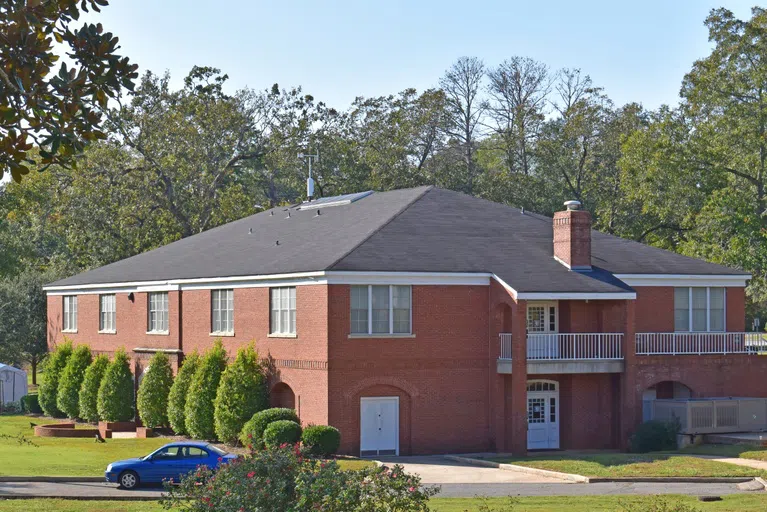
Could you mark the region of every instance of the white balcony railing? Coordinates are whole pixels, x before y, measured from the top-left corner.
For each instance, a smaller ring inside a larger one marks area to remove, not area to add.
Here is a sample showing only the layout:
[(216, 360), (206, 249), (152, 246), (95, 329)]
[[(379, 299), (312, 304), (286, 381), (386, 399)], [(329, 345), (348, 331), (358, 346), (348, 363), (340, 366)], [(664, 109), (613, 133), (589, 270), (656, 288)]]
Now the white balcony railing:
[(718, 333), (708, 332), (694, 333), (677, 332), (673, 333), (636, 333), (636, 354), (641, 355), (728, 354), (755, 354), (767, 351), (767, 340), (762, 333), (730, 332), (722, 332)]
[[(559, 333), (557, 334), (527, 334), (527, 360), (622, 360), (622, 333)], [(508, 360), (512, 359), (512, 335), (508, 333), (500, 333), (500, 359)]]

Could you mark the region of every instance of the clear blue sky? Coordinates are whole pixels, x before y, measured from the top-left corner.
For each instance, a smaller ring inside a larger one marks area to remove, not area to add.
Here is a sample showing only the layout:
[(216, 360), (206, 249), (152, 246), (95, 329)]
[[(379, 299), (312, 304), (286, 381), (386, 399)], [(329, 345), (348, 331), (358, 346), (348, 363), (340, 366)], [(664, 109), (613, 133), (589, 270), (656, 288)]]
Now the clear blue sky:
[(229, 74), (232, 88), (302, 85), (305, 91), (334, 107), (345, 108), (358, 95), (370, 96), (394, 93), (410, 86), (421, 90), (435, 85), (446, 68), (460, 55), (478, 56), (492, 66), (513, 55), (528, 56), (546, 63), (551, 68), (580, 67), (619, 104), (638, 100), (649, 108), (676, 101), (681, 80), (695, 59), (706, 55), (710, 47), (703, 21), (711, 8), (725, 6), (741, 18), (749, 18), (752, 3), (734, 0), (596, 1), (503, 1), (488, 2), (369, 0), (345, 1), (161, 0), (114, 0), (95, 18), (120, 37), (123, 51), (144, 70), (170, 71), (177, 86), (193, 64), (215, 66)]

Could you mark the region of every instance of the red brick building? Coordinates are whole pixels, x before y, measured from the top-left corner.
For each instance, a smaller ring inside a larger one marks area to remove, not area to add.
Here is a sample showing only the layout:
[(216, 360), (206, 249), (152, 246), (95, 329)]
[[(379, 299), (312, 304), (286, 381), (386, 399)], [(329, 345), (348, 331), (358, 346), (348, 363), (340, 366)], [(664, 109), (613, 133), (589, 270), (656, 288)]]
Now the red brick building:
[(343, 451), (352, 454), (402, 454), (498, 450), (519, 453), (541, 448), (610, 448), (624, 446), (629, 433), (642, 419), (643, 401), (680, 396), (767, 396), (763, 380), (767, 359), (754, 355), (744, 323), (744, 289), (749, 274), (592, 231), (590, 215), (573, 204), (552, 219), (450, 191), (425, 186), (416, 189), (342, 196), (266, 211), (152, 251), (48, 285), (49, 344), (54, 345), (66, 337), (108, 354), (123, 346), (134, 356), (137, 374), (153, 352), (166, 350), (177, 364), (192, 350), (204, 351), (219, 336), (230, 354), (249, 342), (273, 360), (272, 404), (296, 408), (303, 423), (331, 424), (341, 429)]

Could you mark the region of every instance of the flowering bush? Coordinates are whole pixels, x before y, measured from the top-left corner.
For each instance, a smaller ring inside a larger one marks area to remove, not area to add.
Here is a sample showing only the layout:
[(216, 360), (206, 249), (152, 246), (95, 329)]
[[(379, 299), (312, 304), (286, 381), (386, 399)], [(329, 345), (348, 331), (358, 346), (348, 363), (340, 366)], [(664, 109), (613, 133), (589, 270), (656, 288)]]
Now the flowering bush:
[(419, 477), (404, 473), (401, 466), (365, 468), (359, 471), (344, 471), (333, 461), (324, 461), (307, 457), (296, 446), (284, 445), (279, 447), (257, 451), (223, 466), (215, 473), (203, 467), (185, 477), (178, 486), (165, 485), (167, 493), (163, 501), (164, 507), (196, 512), (208, 511), (229, 512), (323, 511), (332, 512), (427, 511), (428, 499), (439, 491), (435, 488), (421, 488)]

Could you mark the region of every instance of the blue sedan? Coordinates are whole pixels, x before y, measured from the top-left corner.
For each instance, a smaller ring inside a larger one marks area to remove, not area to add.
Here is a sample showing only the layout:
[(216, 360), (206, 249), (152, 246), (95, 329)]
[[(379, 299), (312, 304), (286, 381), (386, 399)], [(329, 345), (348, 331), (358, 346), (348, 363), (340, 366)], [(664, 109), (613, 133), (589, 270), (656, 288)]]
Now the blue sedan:
[(220, 464), (229, 462), (237, 457), (222, 450), (206, 442), (175, 442), (166, 445), (146, 456), (118, 461), (108, 465), (105, 472), (106, 481), (112, 483), (118, 483), (122, 489), (134, 489), (141, 483), (159, 483), (163, 481), (172, 479), (178, 483), (181, 477), (194, 470), (201, 464), (215, 470)]

